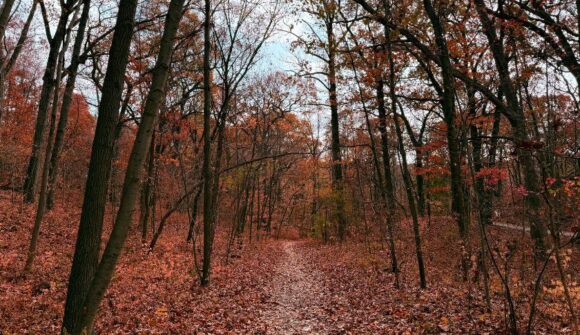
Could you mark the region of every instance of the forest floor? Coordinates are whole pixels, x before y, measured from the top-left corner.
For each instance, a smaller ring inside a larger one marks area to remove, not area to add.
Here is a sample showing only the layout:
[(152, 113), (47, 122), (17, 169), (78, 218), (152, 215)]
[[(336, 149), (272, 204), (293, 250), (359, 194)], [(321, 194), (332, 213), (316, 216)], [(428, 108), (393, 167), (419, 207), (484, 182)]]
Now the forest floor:
[[(212, 280), (208, 288), (199, 286), (193, 259), (192, 244), (185, 241), (187, 226), (176, 221), (167, 226), (155, 250), (149, 252), (147, 245), (141, 243), (137, 226), (131, 233), (111, 286), (102, 303), (96, 326), (98, 334), (416, 334), (504, 334), (506, 329), (505, 305), (499, 280), (492, 278), (492, 312), (487, 311), (478, 282), (461, 282), (454, 234), (448, 233), (444, 221), (434, 223), (423, 231), (427, 270), (428, 288), (423, 290), (418, 288), (414, 255), (409, 242), (397, 244), (401, 269), (401, 288), (394, 288), (394, 275), (388, 271), (388, 256), (382, 241), (325, 244), (311, 240), (255, 238), (244, 241), (243, 248), (232, 253), (235, 257), (226, 257), (228, 228), (217, 231)], [(5, 192), (0, 193), (0, 334), (59, 334), (66, 292), (66, 287), (80, 210), (73, 206), (56, 208), (47, 215), (42, 227), (38, 253), (32, 272), (25, 277), (21, 276), (34, 210)], [(550, 266), (538, 309), (534, 334), (572, 334), (569, 317)], [(512, 261), (513, 287), (522, 331), (526, 325), (529, 283), (524, 283), (522, 278), (530, 278), (522, 259)], [(570, 278), (573, 283), (578, 281), (579, 247), (570, 252)], [(576, 307), (580, 302), (580, 289), (577, 284), (573, 288)], [(106, 236), (111, 222), (108, 214)], [(503, 245), (500, 237), (496, 237), (499, 246)], [(402, 241), (410, 237), (402, 234)]]
[(266, 308), (262, 313), (260, 320), (267, 328), (263, 331), (267, 333), (288, 334), (322, 334), (327, 328), (325, 320), (320, 320), (320, 315), (324, 315), (324, 307), (325, 293), (320, 280), (322, 274), (306, 262), (297, 246), (297, 242), (283, 241), (280, 245), (284, 252), (275, 271), (275, 275), (266, 290), (269, 294), (267, 304), (271, 306)]

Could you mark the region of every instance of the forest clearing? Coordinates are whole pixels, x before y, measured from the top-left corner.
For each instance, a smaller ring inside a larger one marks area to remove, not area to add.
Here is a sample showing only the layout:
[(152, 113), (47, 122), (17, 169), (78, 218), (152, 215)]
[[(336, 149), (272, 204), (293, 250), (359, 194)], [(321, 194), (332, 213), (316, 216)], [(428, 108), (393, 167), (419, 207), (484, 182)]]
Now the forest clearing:
[(567, 334), (580, 334), (580, 0), (268, 0), (0, 0), (0, 334), (404, 334)]

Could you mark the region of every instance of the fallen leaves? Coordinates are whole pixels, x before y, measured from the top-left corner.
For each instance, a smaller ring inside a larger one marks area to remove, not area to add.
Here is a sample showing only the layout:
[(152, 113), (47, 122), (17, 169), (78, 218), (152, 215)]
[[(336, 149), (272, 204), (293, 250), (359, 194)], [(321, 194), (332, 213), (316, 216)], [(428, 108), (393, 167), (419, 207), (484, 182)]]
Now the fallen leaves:
[[(107, 334), (411, 334), (500, 334), (506, 331), (501, 286), (492, 277), (492, 312), (487, 311), (481, 291), (476, 284), (462, 282), (451, 270), (457, 261), (447, 248), (454, 237), (445, 235), (444, 231), (426, 231), (423, 236), (437, 236), (437, 239), (425, 239), (427, 258), (429, 289), (418, 289), (412, 251), (405, 250), (403, 244), (397, 244), (400, 251), (402, 287), (397, 290), (393, 285), (393, 275), (387, 271), (388, 256), (377, 242), (371, 254), (363, 244), (349, 243), (325, 245), (306, 241), (292, 242), (263, 239), (259, 242), (244, 242), (244, 251), (239, 258), (231, 259), (226, 265), (224, 251), (227, 238), (224, 232), (218, 231), (215, 248), (216, 254), (211, 286), (199, 287), (193, 266), (191, 245), (185, 242), (186, 228), (168, 225), (164, 236), (152, 254), (142, 245), (137, 230), (132, 233), (100, 310), (96, 326), (98, 333)], [(78, 221), (79, 209), (58, 207), (47, 215), (46, 229), (42, 232), (37, 262), (26, 279), (20, 276), (32, 223), (31, 207), (15, 205), (5, 193), (0, 192), (0, 322), (0, 331), (7, 333), (54, 334), (59, 333), (66, 294), (66, 283), (74, 246), (74, 223)], [(538, 310), (541, 317), (535, 325), (537, 334), (567, 334), (572, 332), (567, 312), (562, 303), (560, 283), (556, 280), (546, 280)], [(514, 270), (511, 278), (516, 295), (521, 322), (525, 322), (525, 288)], [(569, 266), (576, 266), (577, 253), (564, 253)], [(571, 287), (576, 303), (580, 296), (578, 288), (575, 284)], [(438, 221), (433, 227), (442, 227)]]

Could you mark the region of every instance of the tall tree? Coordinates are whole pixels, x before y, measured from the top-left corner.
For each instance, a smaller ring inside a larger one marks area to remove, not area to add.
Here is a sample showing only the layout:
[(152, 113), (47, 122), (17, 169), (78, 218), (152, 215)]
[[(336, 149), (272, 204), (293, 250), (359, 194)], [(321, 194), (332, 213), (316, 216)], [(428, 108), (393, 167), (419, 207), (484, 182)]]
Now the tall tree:
[(98, 116), (85, 190), (84, 198), (74, 256), (68, 285), (63, 324), (63, 333), (80, 334), (83, 330), (90, 329), (92, 320), (87, 320), (85, 310), (89, 289), (95, 276), (99, 258), (104, 214), (110, 174), (113, 151), (115, 129), (118, 121), (119, 110), (123, 89), (124, 79), (135, 22), (135, 16), (137, 5), (137, 0), (121, 0), (118, 12), (109, 54), (108, 63), (98, 112)]
[(483, 0), (474, 0), (475, 5), (481, 22), (484, 33), (488, 40), (489, 44), (495, 63), (499, 78), (501, 88), (507, 104), (506, 115), (513, 129), (516, 149), (524, 171), (524, 182), (527, 189), (526, 202), (527, 217), (530, 221), (531, 225), (531, 234), (535, 241), (536, 247), (536, 255), (542, 259), (545, 257), (546, 249), (545, 241), (546, 233), (546, 229), (541, 219), (540, 210), (541, 203), (540, 194), (540, 189), (537, 168), (529, 146), (530, 140), (526, 123), (526, 119), (517, 95), (515, 87), (510, 75), (508, 58), (504, 50), (502, 41), (498, 38), (497, 33), (489, 16)]
[[(397, 91), (396, 82), (395, 64), (391, 31), (388, 27), (384, 26), (384, 31), (386, 46), (386, 53), (388, 64), (388, 80), (390, 105), (394, 118), (394, 123), (398, 141), (398, 147), (401, 157), (401, 166), (404, 184), (407, 196), (408, 204), (412, 219), (416, 254), (419, 272), (420, 288), (427, 288), (426, 279), (418, 218), (414, 192), (410, 173), (408, 167), (405, 147), (403, 141), (402, 133), (399, 122), (396, 116), (396, 112), (398, 103), (396, 89)], [(386, 17), (391, 17), (391, 10), (387, 0), (383, 0)]]
[(183, 13), (183, 7), (185, 0), (171, 0), (165, 20), (164, 32), (161, 39), (159, 52), (155, 66), (152, 72), (152, 80), (141, 120), (129, 159), (119, 206), (113, 228), (105, 249), (85, 297), (80, 313), (82, 315), (80, 323), (74, 328), (72, 334), (83, 333), (91, 329), (100, 303), (109, 285), (128, 233), (141, 183), (141, 175), (150, 145), (155, 123), (159, 109), (164, 101), (170, 69), (173, 50), (173, 45)]
[(314, 62), (321, 62), (320, 69), (312, 70), (309, 65), (299, 71), (299, 75), (315, 80), (322, 85), (328, 94), (328, 106), (330, 110), (330, 146), (332, 163), (331, 164), (332, 185), (335, 201), (338, 239), (344, 240), (346, 234), (348, 221), (345, 209), (345, 199), (342, 154), (340, 135), (339, 104), (337, 93), (338, 65), (338, 54), (341, 37), (336, 35), (339, 8), (339, 4), (334, 0), (312, 0), (305, 3), (303, 11), (309, 14), (315, 19), (315, 23), (303, 21), (308, 30), (303, 36), (292, 33), (297, 39), (297, 45), (303, 48), (307, 55), (313, 57)]
[(91, 0), (82, 0), (83, 9), (79, 21), (72, 52), (70, 64), (67, 70), (67, 79), (63, 94), (62, 103), (60, 107), (59, 119), (53, 149), (50, 158), (50, 162), (48, 182), (47, 207), (52, 208), (54, 204), (54, 191), (55, 185), (58, 175), (59, 164), (61, 153), (64, 143), (64, 137), (68, 122), (68, 116), (73, 102), (74, 92), (78, 71), (81, 62), (80, 55), (87, 25), (89, 20), (89, 16), (91, 5)]
[(210, 0), (205, 0), (204, 19), (204, 50), (203, 67), (204, 85), (203, 90), (204, 94), (203, 135), (204, 144), (203, 151), (204, 156), (202, 169), (203, 183), (203, 207), (204, 211), (203, 218), (204, 244), (204, 253), (202, 274), (201, 281), (201, 285), (208, 285), (210, 276), (211, 264), (211, 247), (213, 234), (214, 216), (212, 202), (212, 174), (210, 165), (211, 155), (211, 143), (210, 132), (211, 110), (211, 76), (210, 72), (211, 62), (210, 58), (211, 54), (211, 42), (210, 38), (211, 20), (211, 5)]
[(46, 143), (45, 138), (45, 132), (47, 116), (50, 106), (50, 99), (55, 88), (58, 56), (65, 37), (70, 16), (73, 12), (78, 0), (68, 0), (66, 1), (61, 1), (61, 11), (54, 35), (55, 36), (51, 36), (49, 26), (46, 26), (47, 34), (47, 38), (49, 41), (49, 50), (45, 70), (43, 76), (43, 82), (38, 109), (33, 141), (32, 150), (28, 163), (26, 176), (23, 188), (25, 201), (29, 203), (34, 202), (36, 194), (37, 178), (41, 160), (41, 151)]
[[(65, 38), (62, 49), (59, 54), (59, 58), (57, 63), (56, 84), (57, 88), (53, 90), (53, 97), (51, 107), (51, 113), (49, 123), (49, 129), (48, 136), (46, 140), (47, 144), (45, 149), (43, 166), (41, 171), (40, 190), (36, 213), (26, 262), (24, 272), (30, 271), (36, 253), (36, 249), (42, 220), (46, 209), (48, 180), (49, 174), (50, 156), (52, 151), (58, 108), (60, 97), (60, 92), (59, 88), (64, 70), (65, 52), (67, 50), (71, 35), (71, 29), (69, 29)], [(74, 14), (72, 22), (74, 22), (78, 16), (78, 9)]]

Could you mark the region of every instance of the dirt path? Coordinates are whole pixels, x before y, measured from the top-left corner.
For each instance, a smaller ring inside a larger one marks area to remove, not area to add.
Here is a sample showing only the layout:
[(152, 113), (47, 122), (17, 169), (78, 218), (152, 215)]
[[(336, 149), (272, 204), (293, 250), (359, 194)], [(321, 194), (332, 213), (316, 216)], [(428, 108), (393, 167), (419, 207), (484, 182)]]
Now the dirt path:
[(297, 249), (297, 242), (288, 242), (283, 242), (282, 247), (285, 253), (277, 268), (277, 272), (268, 290), (271, 294), (267, 302), (268, 307), (262, 314), (262, 322), (264, 326), (263, 334), (327, 334), (323, 320), (324, 316), (323, 303), (325, 296), (319, 279), (320, 273), (309, 265)]

